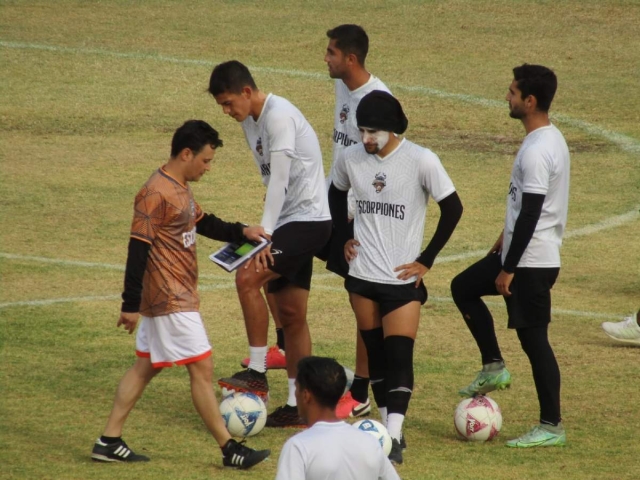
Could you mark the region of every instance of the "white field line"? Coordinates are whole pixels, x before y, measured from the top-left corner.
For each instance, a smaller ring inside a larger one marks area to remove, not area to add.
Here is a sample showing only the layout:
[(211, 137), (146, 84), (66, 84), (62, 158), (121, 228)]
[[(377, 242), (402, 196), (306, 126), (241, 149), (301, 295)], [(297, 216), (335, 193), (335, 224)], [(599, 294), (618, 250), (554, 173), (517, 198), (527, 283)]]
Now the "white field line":
[[(117, 52), (101, 49), (73, 48), (20, 42), (0, 41), (0, 46), (6, 48), (40, 50), (74, 54), (111, 56), (118, 58), (151, 60), (169, 63), (205, 66), (215, 66), (214, 62), (195, 59), (187, 59), (134, 52)], [(591, 134), (602, 137), (626, 151), (640, 154), (640, 142), (631, 137), (604, 129), (596, 125), (561, 114), (554, 114), (552, 119), (585, 131)], [(502, 107), (505, 103), (472, 95), (452, 93), (421, 86), (409, 86), (398, 84), (389, 84), (392, 88), (400, 90), (490, 107)], [(639, 216), (636, 209), (625, 214), (567, 233), (564, 238), (570, 238), (588, 235), (612, 228), (634, 220)], [(14, 259), (75, 266), (104, 268), (124, 271), (124, 266), (88, 262), (74, 261), (17, 255), (0, 252), (0, 258)], [(289, 69), (250, 66), (251, 71), (294, 77), (302, 77), (326, 81), (330, 80), (326, 74)], [(80, 301), (85, 298), (92, 302), (104, 297), (75, 297), (71, 299), (56, 299), (6, 303), (0, 304), (0, 308), (21, 305), (43, 305), (68, 301)], [(441, 257), (435, 262), (442, 263), (477, 257), (486, 254), (485, 249), (471, 252)], [(618, 316), (565, 310), (566, 314), (575, 315), (594, 316), (607, 315), (600, 318), (618, 318)], [(229, 288), (227, 285), (203, 286), (199, 288), (204, 291), (208, 289)], [(200, 278), (222, 279), (227, 277), (203, 274)], [(332, 274), (316, 274), (316, 278), (332, 277)], [(432, 298), (433, 301), (447, 301), (447, 299)], [(317, 286), (323, 289), (334, 289), (335, 287)], [(105, 298), (113, 299), (113, 295)]]
[[(634, 221), (640, 218), (640, 206), (636, 206), (633, 210), (623, 214), (607, 218), (599, 222), (573, 230), (567, 231), (564, 236), (565, 239), (577, 238), (585, 236), (589, 236), (603, 231), (615, 228)], [(110, 264), (105, 263), (58, 259), (45, 257), (23, 255), (0, 252), (0, 258), (11, 260), (25, 261), (49, 264), (56, 264), (66, 266), (92, 268), (97, 268), (120, 271), (124, 271), (124, 265)], [(483, 256), (487, 253), (486, 249), (439, 257), (437, 258), (435, 263), (448, 263), (461, 260)], [(201, 274), (200, 279), (209, 279), (224, 280), (230, 277), (230, 275)], [(336, 275), (329, 273), (316, 273), (313, 278), (330, 278)]]
[[(59, 53), (89, 55), (100, 55), (127, 59), (150, 60), (168, 63), (214, 67), (215, 62), (197, 59), (188, 59), (137, 52), (119, 52), (96, 48), (77, 48), (0, 40), (0, 47), (15, 49), (49, 51)], [(640, 153), (640, 141), (632, 137), (603, 128), (585, 121), (562, 114), (552, 114), (552, 119), (557, 122), (574, 127), (603, 138), (625, 151), (636, 154)], [(422, 86), (411, 86), (389, 83), (390, 87), (394, 89), (473, 104), (489, 107), (505, 107), (506, 102), (489, 99), (473, 95), (452, 93)], [(330, 81), (327, 73), (311, 72), (294, 69), (285, 69), (255, 66), (249, 66), (251, 71), (284, 76), (308, 78), (315, 80)]]
[(0, 309), (12, 307), (33, 306), (45, 306), (62, 303), (84, 302), (105, 301), (112, 301), (120, 299), (121, 295), (105, 295), (103, 296), (93, 296), (73, 297), (49, 299), (0, 303)]
[[(39, 300), (0, 303), (0, 309), (15, 307), (37, 307), (65, 303), (95, 302), (102, 301), (116, 301), (121, 299), (121, 295), (107, 295), (103, 296), (94, 296), (74, 297)], [(552, 308), (552, 314), (611, 320), (619, 320), (624, 316), (620, 314), (599, 313), (572, 310)], [(235, 285), (231, 283), (199, 285), (199, 291), (203, 292), (221, 290), (235, 290)], [(344, 288), (324, 285), (317, 285), (313, 284), (312, 290), (321, 290), (341, 293), (345, 292)], [(449, 297), (439, 297), (429, 296), (428, 302), (445, 303), (451, 303), (454, 301)], [(484, 301), (488, 306), (505, 308), (504, 302), (496, 301)]]
[[(640, 206), (636, 206), (633, 210), (623, 214), (607, 218), (599, 222), (573, 230), (567, 231), (564, 235), (564, 239), (579, 238), (579, 237), (588, 236), (607, 230), (615, 228), (634, 221), (640, 219)], [(455, 254), (436, 258), (435, 263), (448, 263), (467, 259), (480, 257), (486, 255), (489, 248), (482, 250), (477, 250), (459, 254)]]

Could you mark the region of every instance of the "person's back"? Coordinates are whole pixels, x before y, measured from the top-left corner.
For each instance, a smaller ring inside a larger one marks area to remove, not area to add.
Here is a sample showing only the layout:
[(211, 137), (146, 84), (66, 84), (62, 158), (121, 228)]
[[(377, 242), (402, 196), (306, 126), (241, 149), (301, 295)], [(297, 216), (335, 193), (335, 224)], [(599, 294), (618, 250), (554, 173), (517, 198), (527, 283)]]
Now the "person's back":
[(344, 369), (335, 359), (309, 356), (299, 360), (295, 385), (295, 392), (299, 416), (310, 426), (307, 430), (290, 438), (284, 445), (279, 458), (276, 480), (376, 480), (399, 480), (398, 475), (376, 439), (372, 436), (336, 418), (336, 406), (345, 388), (346, 380)]
[(294, 436), (287, 441), (280, 456), (277, 480), (299, 479), (314, 480), (328, 480), (333, 479), (350, 480), (399, 479), (398, 475), (374, 437), (344, 422), (329, 422), (319, 421), (305, 431)]

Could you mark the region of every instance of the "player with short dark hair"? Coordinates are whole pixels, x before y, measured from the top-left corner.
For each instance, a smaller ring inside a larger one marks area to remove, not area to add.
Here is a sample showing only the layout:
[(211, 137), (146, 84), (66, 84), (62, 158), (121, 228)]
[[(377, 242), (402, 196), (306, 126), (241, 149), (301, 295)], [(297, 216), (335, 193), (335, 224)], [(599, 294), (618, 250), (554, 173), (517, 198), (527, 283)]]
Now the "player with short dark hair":
[(149, 461), (148, 457), (133, 452), (121, 437), (124, 423), (149, 382), (164, 368), (174, 365), (185, 365), (190, 375), (192, 399), (196, 409), (222, 450), (224, 467), (248, 468), (267, 458), (270, 450), (256, 451), (230, 438), (221, 415), (211, 381), (213, 370), (210, 345), (199, 311), (199, 298), (197, 290), (198, 271), (196, 249), (196, 233), (221, 241), (260, 240), (264, 233), (263, 227), (224, 222), (214, 215), (204, 213), (194, 199), (189, 183), (197, 181), (210, 169), (215, 150), (223, 145), (216, 131), (204, 121), (190, 120), (177, 129), (173, 136), (169, 161), (151, 176), (136, 196), (126, 266), (122, 308), (117, 326), (123, 326), (131, 335), (136, 327), (141, 314), (142, 321), (136, 335), (136, 361), (119, 383), (112, 410), (103, 434), (93, 446), (92, 460), (107, 462), (134, 462)]
[(312, 394), (319, 405), (330, 410), (335, 410), (336, 406), (344, 391), (347, 381), (345, 372), (335, 360), (327, 358), (309, 356), (302, 359), (298, 362), (298, 371), (296, 379), (299, 391), (307, 390)]
[[(340, 51), (343, 55), (347, 57), (351, 55), (355, 56), (355, 61), (359, 65), (364, 68), (366, 58), (368, 53), (369, 45), (369, 38), (365, 31), (361, 26), (353, 24), (343, 24), (327, 31), (327, 37), (332, 41), (332, 47)], [(341, 78), (340, 76), (334, 77), (332, 74), (332, 78)]]
[[(330, 77), (335, 79), (335, 98), (332, 165), (327, 180), (330, 208), (333, 218), (343, 214), (335, 210), (341, 206), (333, 201), (335, 188), (332, 184), (335, 162), (342, 152), (349, 146), (360, 142), (360, 135), (356, 121), (356, 110), (360, 101), (365, 95), (374, 90), (390, 91), (382, 81), (367, 71), (365, 64), (369, 43), (368, 35), (361, 26), (352, 24), (343, 24), (327, 31), (329, 40), (324, 59), (328, 67)], [(368, 397), (369, 380), (368, 361), (365, 347), (358, 329), (356, 329), (356, 359), (354, 379), (349, 391), (341, 399), (336, 410), (337, 418), (357, 417), (367, 415), (371, 410), (371, 403)], [(344, 257), (343, 246), (352, 235), (353, 226), (350, 221), (345, 231), (338, 229), (338, 225), (334, 223), (331, 240), (318, 256), (327, 262), (327, 269), (345, 278), (348, 273), (348, 264)], [(353, 195), (351, 190), (348, 195), (348, 216), (352, 220), (354, 213)]]
[(325, 184), (321, 150), (316, 134), (301, 112), (286, 99), (257, 89), (246, 67), (236, 60), (216, 65), (211, 75), (209, 90), (224, 112), (241, 123), (248, 144), (267, 190), (261, 224), (273, 245), (257, 255), (254, 261), (239, 269), (236, 276), (236, 284), (245, 322), (249, 343), (250, 362), (248, 368), (229, 377), (220, 379), (219, 384), (228, 390), (251, 391), (264, 397), (269, 395), (265, 361), (267, 352), (268, 318), (267, 307), (259, 290), (268, 284), (268, 292), (274, 294), (279, 318), (284, 331), (289, 391), (287, 402), (268, 416), (266, 425), (270, 427), (305, 427), (304, 422), (298, 417), (295, 395), (295, 379), (298, 360), (311, 354), (311, 341), (306, 315), (314, 255), (326, 244), (331, 233), (331, 221)]
[(356, 428), (337, 418), (335, 408), (346, 386), (346, 377), (344, 368), (332, 358), (310, 356), (299, 360), (295, 385), (298, 411), (310, 428), (290, 438), (284, 445), (279, 459), (276, 480), (318, 480), (330, 478), (339, 478), (343, 480), (371, 479), (388, 480), (400, 480), (377, 440), (371, 435)]
[[(345, 283), (360, 332), (366, 346), (373, 394), (384, 423), (392, 439), (392, 449), (389, 458), (393, 463), (402, 463), (402, 428), (414, 385), (413, 372), (413, 352), (420, 316), (420, 306), (428, 299), (423, 277), (431, 268), (437, 255), (451, 236), (462, 214), (462, 205), (452, 182), (439, 159), (433, 152), (397, 136), (405, 132), (409, 123), (398, 100), (388, 93), (376, 90), (366, 95), (359, 103), (355, 114), (363, 145), (349, 146), (337, 160), (333, 182), (344, 205), (349, 187), (353, 190), (355, 199), (354, 238), (345, 243), (344, 252), (349, 265), (349, 273)], [(441, 214), (435, 233), (426, 248), (421, 253), (427, 205), (430, 196), (438, 203)], [(347, 222), (346, 214), (333, 220), (341, 226)]]
[(549, 120), (548, 110), (557, 88), (557, 80), (553, 71), (543, 66), (525, 64), (513, 69), (513, 78), (507, 94), (510, 117), (521, 121), (526, 131), (526, 136), (515, 158), (508, 190), (506, 216), (503, 232), (485, 257), (455, 277), (451, 284), (452, 296), (479, 348), (483, 366), (473, 382), (458, 392), (463, 396), (472, 396), (510, 387), (511, 379), (497, 341), (493, 319), (481, 297), (488, 295), (502, 295), (506, 302), (509, 328), (515, 329), (520, 343), (530, 362), (540, 405), (540, 424), (524, 435), (506, 443), (510, 447), (563, 446), (566, 442), (566, 434), (561, 421), (560, 398), (560, 370), (548, 338), (548, 326), (551, 319), (551, 290), (560, 271), (560, 248), (567, 218), (570, 175), (570, 155), (564, 136)]
[(249, 70), (245, 65), (238, 61), (233, 60), (217, 65), (215, 68), (216, 75), (211, 76), (208, 90), (211, 95), (216, 96), (224, 93), (241, 94), (244, 87), (248, 87), (253, 90), (257, 90), (256, 84)]

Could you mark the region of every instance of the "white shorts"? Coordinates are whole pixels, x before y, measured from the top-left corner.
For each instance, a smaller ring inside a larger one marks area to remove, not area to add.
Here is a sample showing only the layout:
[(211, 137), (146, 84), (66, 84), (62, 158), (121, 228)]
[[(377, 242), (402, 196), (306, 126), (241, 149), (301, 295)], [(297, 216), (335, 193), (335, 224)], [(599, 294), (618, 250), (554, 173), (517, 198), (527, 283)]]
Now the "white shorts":
[(183, 365), (199, 361), (211, 356), (211, 347), (200, 314), (196, 312), (178, 312), (156, 317), (148, 317), (142, 316), (142, 320), (138, 328), (136, 338), (136, 353), (138, 357), (150, 358), (154, 368), (170, 367), (174, 364)]

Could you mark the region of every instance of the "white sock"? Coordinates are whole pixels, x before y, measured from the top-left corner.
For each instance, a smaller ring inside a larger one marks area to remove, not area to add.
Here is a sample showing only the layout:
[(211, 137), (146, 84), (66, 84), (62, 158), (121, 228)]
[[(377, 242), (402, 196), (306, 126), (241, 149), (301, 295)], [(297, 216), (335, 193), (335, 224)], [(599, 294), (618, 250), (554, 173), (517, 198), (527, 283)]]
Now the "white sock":
[(249, 346), (250, 360), (248, 367), (249, 368), (258, 372), (265, 373), (266, 371), (266, 357), (268, 348), (267, 346), (261, 347), (255, 347)]
[(387, 424), (387, 407), (380, 407), (378, 408), (381, 418), (381, 422), (386, 428)]
[(403, 423), (405, 416), (401, 414), (397, 413), (389, 413), (387, 421), (387, 429), (391, 437), (399, 442), (401, 437)]
[(287, 401), (287, 405), (292, 406), (297, 406), (297, 401), (295, 395), (295, 378), (288, 378), (288, 390), (289, 392)]

